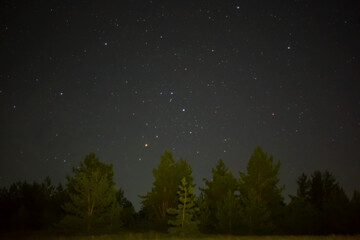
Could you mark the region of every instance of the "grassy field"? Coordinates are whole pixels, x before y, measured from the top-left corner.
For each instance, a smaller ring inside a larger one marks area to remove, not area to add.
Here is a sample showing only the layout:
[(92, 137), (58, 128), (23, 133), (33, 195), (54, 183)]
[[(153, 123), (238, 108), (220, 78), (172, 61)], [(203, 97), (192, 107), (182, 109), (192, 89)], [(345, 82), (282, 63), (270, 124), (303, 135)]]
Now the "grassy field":
[(219, 235), (204, 235), (196, 237), (190, 237), (182, 238), (178, 237), (170, 236), (166, 234), (153, 232), (143, 233), (132, 233), (130, 232), (108, 235), (76, 236), (58, 235), (51, 235), (47, 233), (25, 233), (15, 233), (0, 235), (0, 239), (9, 240), (17, 239), (40, 240), (104, 240), (133, 240), (156, 239), (162, 240), (169, 239), (175, 240), (180, 239), (190, 239), (213, 240), (219, 240), (223, 239), (226, 240), (344, 240), (351, 240), (360, 239), (360, 235), (352, 236), (331, 235), (329, 236), (241, 236)]

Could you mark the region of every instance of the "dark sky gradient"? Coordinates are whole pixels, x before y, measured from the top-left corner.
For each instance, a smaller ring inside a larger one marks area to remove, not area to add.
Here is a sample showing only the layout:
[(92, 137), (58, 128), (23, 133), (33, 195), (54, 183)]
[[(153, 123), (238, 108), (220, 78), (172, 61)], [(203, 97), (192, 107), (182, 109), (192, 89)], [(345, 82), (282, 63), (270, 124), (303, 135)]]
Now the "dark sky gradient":
[(65, 177), (89, 152), (95, 152), (103, 162), (114, 164), (116, 186), (123, 188), (127, 197), (138, 207), (139, 195), (150, 191), (153, 180), (152, 169), (156, 167), (164, 150), (171, 150), (177, 158), (184, 157), (192, 166), (197, 186), (203, 186), (202, 177), (211, 178), (211, 171), (220, 157), (238, 178), (238, 171), (243, 171), (254, 148), (259, 145), (281, 163), (281, 183), (286, 185), (285, 196), (296, 192), (296, 179), (302, 172), (312, 173), (315, 169), (332, 171), (348, 194), (360, 187), (360, 2), (355, 1), (137, 1), (16, 1), (1, 1), (0, 12), (0, 115), (1, 136), (0, 184), (6, 186), (18, 180), (40, 181), (49, 175), (55, 183), (65, 182)]

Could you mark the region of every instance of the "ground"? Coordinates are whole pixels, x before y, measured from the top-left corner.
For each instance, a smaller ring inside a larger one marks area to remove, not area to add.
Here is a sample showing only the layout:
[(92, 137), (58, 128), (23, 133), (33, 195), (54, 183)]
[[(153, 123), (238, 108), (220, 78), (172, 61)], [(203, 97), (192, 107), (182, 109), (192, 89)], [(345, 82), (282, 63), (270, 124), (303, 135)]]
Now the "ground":
[(181, 239), (190, 239), (213, 240), (218, 240), (222, 239), (227, 240), (355, 240), (360, 239), (360, 235), (350, 236), (337, 235), (323, 236), (242, 236), (220, 235), (203, 235), (196, 237), (189, 237), (183, 238), (177, 237), (173, 237), (166, 234), (154, 232), (140, 233), (124, 232), (116, 234), (106, 235), (75, 236), (63, 235), (56, 234), (54, 235), (47, 233), (21, 232), (23, 233), (11, 233), (0, 235), (0, 239), (9, 240), (18, 239), (31, 240), (35, 239), (40, 240), (102, 240), (124, 240), (128, 239), (131, 240), (154, 239), (170, 239), (174, 240)]

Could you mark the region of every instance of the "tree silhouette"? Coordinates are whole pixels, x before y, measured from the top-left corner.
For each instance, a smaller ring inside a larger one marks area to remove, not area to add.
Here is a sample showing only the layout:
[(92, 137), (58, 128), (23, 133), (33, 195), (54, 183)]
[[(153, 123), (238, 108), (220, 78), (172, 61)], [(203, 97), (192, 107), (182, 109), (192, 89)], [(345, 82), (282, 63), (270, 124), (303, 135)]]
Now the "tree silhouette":
[(121, 189), (119, 189), (116, 193), (116, 199), (120, 206), (122, 206), (122, 210), (120, 216), (121, 216), (121, 220), (123, 224), (124, 227), (129, 227), (134, 224), (135, 218), (134, 220), (135, 210), (133, 205), (124, 195), (124, 191)]
[(327, 234), (336, 233), (343, 234), (351, 231), (351, 221), (350, 212), (351, 204), (343, 189), (338, 184), (333, 174), (327, 171), (321, 172), (317, 170), (313, 172), (313, 173), (309, 179), (304, 172), (297, 180), (298, 188), (296, 196), (291, 196), (291, 201), (287, 208), (288, 210), (288, 218), (289, 230), (299, 234)]
[(0, 191), (0, 231), (38, 230), (45, 229), (50, 229), (61, 218), (63, 213), (60, 206), (66, 198), (64, 196), (64, 191), (61, 185), (57, 187), (53, 186), (49, 177), (46, 177), (42, 183), (33, 182), (31, 185), (25, 181), (12, 184), (8, 189), (4, 187)]

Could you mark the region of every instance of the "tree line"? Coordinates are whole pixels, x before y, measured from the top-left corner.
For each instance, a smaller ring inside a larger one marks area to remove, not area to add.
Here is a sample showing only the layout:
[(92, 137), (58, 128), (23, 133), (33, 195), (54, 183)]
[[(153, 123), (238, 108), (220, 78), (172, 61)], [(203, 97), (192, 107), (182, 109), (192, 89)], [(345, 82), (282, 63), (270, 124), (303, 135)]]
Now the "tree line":
[(195, 197), (192, 170), (188, 162), (182, 158), (175, 160), (171, 152), (165, 151), (161, 157), (158, 165), (153, 171), (154, 180), (151, 191), (141, 196), (141, 210), (136, 213), (131, 202), (125, 198), (123, 190), (116, 188), (113, 179), (113, 166), (100, 161), (94, 153), (88, 154), (78, 167), (74, 167), (72, 176), (67, 176), (66, 185), (53, 186), (49, 177), (41, 183), (18, 182), (0, 189), (0, 231), (40, 230), (93, 233), (98, 232), (115, 232), (125, 229), (138, 231), (155, 230), (184, 236), (202, 233), (252, 235), (279, 234), (356, 234), (360, 232), (360, 192), (354, 191), (353, 196), (349, 198), (331, 173), (327, 171), (314, 171), (310, 176), (304, 173), (297, 178), (297, 195), (290, 195), (290, 203), (285, 203), (283, 196), (284, 186), (279, 185), (280, 162), (275, 162), (273, 156), (269, 155), (258, 146), (251, 155), (245, 172), (234, 174), (226, 167), (224, 161), (220, 159), (212, 170), (212, 179), (203, 179), (206, 187), (200, 188), (200, 195)]

